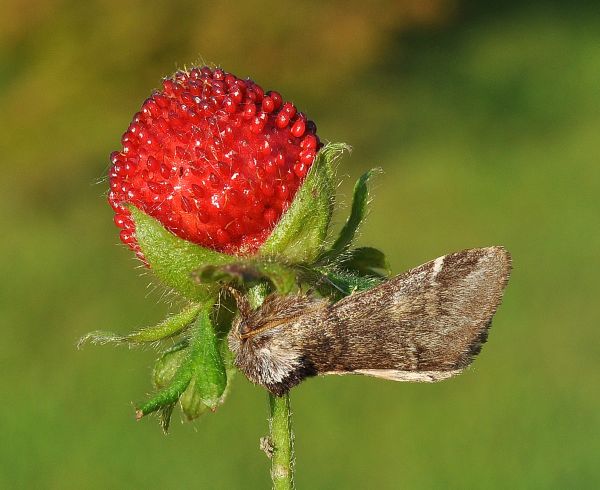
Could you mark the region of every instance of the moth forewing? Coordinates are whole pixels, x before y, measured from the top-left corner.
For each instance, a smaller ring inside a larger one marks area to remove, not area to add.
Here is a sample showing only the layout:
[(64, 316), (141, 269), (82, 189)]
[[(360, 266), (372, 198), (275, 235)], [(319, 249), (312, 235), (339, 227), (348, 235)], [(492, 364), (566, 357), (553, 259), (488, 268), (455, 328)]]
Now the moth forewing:
[(511, 264), (510, 255), (502, 246), (467, 250), (440, 257), (394, 278), (373, 289), (350, 296), (333, 305), (331, 315), (343, 329), (343, 335), (356, 340), (352, 342), (353, 349), (344, 354), (342, 364), (354, 368), (346, 371), (400, 381), (439, 381), (459, 373), (471, 363), (485, 341), (492, 318), (499, 304), (510, 273)]

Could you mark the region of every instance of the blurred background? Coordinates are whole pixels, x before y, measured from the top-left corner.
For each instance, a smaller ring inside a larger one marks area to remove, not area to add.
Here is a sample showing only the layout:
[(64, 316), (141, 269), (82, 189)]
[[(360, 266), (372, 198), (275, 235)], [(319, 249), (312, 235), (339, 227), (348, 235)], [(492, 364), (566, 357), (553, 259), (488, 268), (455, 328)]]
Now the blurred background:
[(2, 156), (0, 295), (1, 321), (0, 488), (96, 489), (115, 488), (269, 488), (268, 461), (258, 449), (258, 439), (267, 432), (266, 394), (238, 375), (227, 404), (193, 424), (180, 424), (176, 413), (170, 435), (164, 436), (152, 418), (134, 423), (132, 401), (141, 401), (149, 391), (154, 351), (95, 347), (75, 350), (76, 339), (92, 329), (126, 331), (159, 321), (168, 310), (128, 250), (121, 246), (106, 198), (108, 157), (140, 105), (162, 78), (187, 64), (205, 61), (279, 91), (317, 122), (321, 139), (349, 142), (355, 149), (340, 165), (340, 201), (347, 206), (355, 177), (371, 167), (382, 166), (386, 173), (376, 180), (373, 207), (360, 241), (386, 250), (395, 274), (445, 253), (471, 247), (503, 243), (513, 254), (515, 270), (486, 347), (472, 368), (461, 377), (436, 385), (399, 384), (358, 377), (312, 379), (294, 390), (298, 489), (556, 488), (598, 488), (600, 484), (600, 325), (598, 276), (600, 253), (600, 14), (597, 2), (486, 2), (441, 0), (260, 2), (11, 0), (3, 3), (0, 21), (0, 145)]

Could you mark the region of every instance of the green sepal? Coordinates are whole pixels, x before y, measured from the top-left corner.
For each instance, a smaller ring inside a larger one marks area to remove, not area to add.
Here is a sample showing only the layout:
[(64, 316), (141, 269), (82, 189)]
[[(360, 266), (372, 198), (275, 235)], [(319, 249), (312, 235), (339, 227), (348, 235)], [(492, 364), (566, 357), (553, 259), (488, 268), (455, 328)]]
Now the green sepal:
[(167, 406), (176, 403), (180, 397), (184, 392), (189, 384), (193, 373), (190, 365), (189, 358), (186, 358), (175, 374), (169, 386), (156, 393), (152, 398), (142, 405), (136, 411), (136, 419), (140, 419), (150, 413), (154, 412)]
[(368, 247), (360, 247), (346, 252), (336, 263), (341, 268), (347, 271), (358, 274), (362, 276), (366, 276), (387, 277), (390, 272), (389, 264), (384, 253), (376, 248)]
[(357, 181), (354, 187), (352, 206), (350, 214), (346, 222), (340, 232), (338, 237), (329, 250), (325, 253), (323, 258), (337, 257), (347, 251), (353, 242), (359, 227), (366, 216), (368, 208), (369, 196), (368, 182), (375, 173), (381, 172), (381, 169), (371, 169), (360, 177)]
[[(188, 421), (194, 420), (209, 411), (209, 407), (203, 402), (203, 394), (196, 384), (197, 378), (193, 378), (184, 393), (180, 399), (180, 405), (185, 416)], [(230, 392), (233, 378), (236, 372), (236, 368), (233, 364), (233, 354), (228, 349), (226, 340), (221, 340), (219, 343), (220, 352), (225, 366), (226, 375), (227, 379), (226, 386), (218, 401), (218, 405), (222, 405)]]
[(209, 411), (209, 408), (203, 403), (201, 393), (196, 386), (196, 378), (193, 378), (185, 391), (179, 400), (183, 414), (188, 421), (191, 421), (196, 419), (205, 413)]
[(333, 209), (335, 188), (334, 175), (334, 162), (344, 151), (349, 149), (347, 145), (339, 143), (325, 145), (318, 153), (305, 180), (291, 204), (259, 251), (260, 256), (279, 257), (290, 262), (301, 262), (312, 263), (322, 251), (327, 235)]
[(188, 298), (202, 301), (214, 294), (216, 286), (208, 284), (200, 284), (191, 278), (191, 273), (206, 264), (220, 265), (239, 260), (234, 256), (220, 253), (200, 246), (180, 238), (168, 231), (160, 222), (139, 210), (134, 206), (130, 204), (129, 209), (135, 225), (135, 232), (137, 241), (152, 272), (166, 285)]
[(194, 321), (202, 307), (200, 304), (192, 303), (179, 312), (168, 317), (160, 323), (156, 325), (140, 329), (127, 335), (119, 335), (115, 333), (103, 331), (93, 331), (83, 336), (78, 343), (79, 347), (85, 343), (90, 342), (94, 344), (104, 344), (111, 343), (137, 345), (147, 343), (157, 342), (176, 335), (180, 333)]
[(216, 335), (210, 316), (209, 312), (205, 310), (198, 317), (195, 327), (195, 337), (194, 342), (197, 342), (200, 348), (193, 376), (194, 384), (194, 389), (199, 393), (202, 403), (214, 411), (219, 404), (227, 384), (227, 377), (225, 364), (220, 349), (220, 343)]
[(293, 289), (297, 282), (298, 271), (293, 266), (278, 262), (266, 260), (251, 260), (243, 261), (221, 265), (206, 265), (194, 272), (194, 278), (202, 282), (215, 282), (236, 283), (247, 287), (262, 281), (267, 280), (271, 282), (276, 290), (281, 294), (287, 294)]
[(259, 269), (256, 265), (250, 262), (237, 262), (229, 264), (217, 265), (210, 264), (200, 268), (193, 273), (193, 278), (197, 281), (210, 283), (214, 282), (225, 283), (233, 282), (245, 284), (258, 281), (264, 277), (263, 273)]
[(349, 295), (353, 293), (369, 289), (381, 283), (381, 279), (373, 276), (361, 276), (350, 272), (327, 268), (314, 269), (317, 274), (320, 274), (320, 278), (315, 282), (316, 289), (323, 295), (336, 300)]
[[(161, 389), (168, 385), (172, 380), (178, 369), (189, 354), (186, 350), (189, 345), (189, 341), (184, 339), (170, 349), (164, 352), (162, 356), (156, 362), (153, 373), (153, 383), (156, 389)], [(186, 419), (191, 421), (197, 418), (210, 409), (203, 403), (199, 392), (196, 388), (196, 377), (192, 376), (188, 385), (183, 393), (179, 398), (180, 405)], [(168, 431), (171, 415), (175, 404), (171, 404), (159, 409), (159, 415), (160, 423), (164, 432)]]
[[(200, 311), (194, 324), (190, 330), (189, 345), (186, 347), (184, 342), (170, 350), (159, 360), (158, 370), (155, 369), (154, 378), (155, 384), (164, 384), (163, 380), (169, 383), (136, 411), (136, 419), (177, 402), (186, 390), (193, 378), (203, 394), (202, 401), (211, 409), (215, 399), (223, 393), (226, 382), (226, 375), (217, 340), (210, 317), (213, 302), (206, 302)], [(179, 355), (180, 351), (185, 353), (184, 358), (179, 360)]]
[(260, 307), (264, 301), (264, 300), (272, 291), (268, 283), (263, 282), (252, 286), (247, 292), (246, 297), (252, 309), (256, 309)]
[(164, 352), (162, 354), (156, 362), (153, 371), (152, 378), (153, 384), (156, 389), (162, 389), (169, 385), (182, 364), (188, 355), (187, 348), (190, 345), (188, 339), (184, 339), (176, 344), (172, 347)]
[(298, 282), (298, 270), (292, 266), (276, 262), (265, 262), (261, 264), (260, 270), (264, 275), (273, 285), (276, 291), (280, 294), (289, 294), (294, 289)]
[(167, 434), (169, 430), (171, 419), (172, 413), (176, 404), (172, 403), (163, 407), (159, 410), (159, 422), (162, 429), (165, 434)]

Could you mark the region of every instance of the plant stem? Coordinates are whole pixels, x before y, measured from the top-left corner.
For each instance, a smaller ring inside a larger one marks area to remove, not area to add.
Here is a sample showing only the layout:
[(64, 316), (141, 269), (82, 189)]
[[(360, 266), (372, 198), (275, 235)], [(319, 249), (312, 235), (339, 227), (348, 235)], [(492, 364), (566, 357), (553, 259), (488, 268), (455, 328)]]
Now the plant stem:
[(294, 437), (292, 427), (289, 393), (279, 397), (269, 394), (270, 422), (269, 420), (270, 432), (270, 441), (273, 450), (271, 464), (271, 476), (274, 490), (292, 490), (294, 487), (293, 471), (294, 473)]
[[(294, 473), (294, 439), (292, 427), (289, 392), (280, 398), (269, 393), (269, 424), (270, 432), (268, 440), (269, 449), (267, 453), (271, 458), (271, 476), (274, 490), (294, 490)], [(250, 288), (247, 297), (252, 308), (257, 308), (262, 304), (268, 293), (268, 284), (262, 283)]]

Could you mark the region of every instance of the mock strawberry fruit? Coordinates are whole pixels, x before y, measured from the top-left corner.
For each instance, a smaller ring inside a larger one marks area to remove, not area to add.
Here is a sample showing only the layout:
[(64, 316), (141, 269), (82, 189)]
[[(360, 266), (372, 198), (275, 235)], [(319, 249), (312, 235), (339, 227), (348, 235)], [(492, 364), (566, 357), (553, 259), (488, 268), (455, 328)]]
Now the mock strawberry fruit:
[(122, 150), (111, 154), (109, 202), (115, 211), (115, 223), (121, 230), (120, 239), (143, 258), (136, 240), (134, 225), (126, 204), (131, 204), (161, 222), (164, 227), (181, 238), (225, 253), (242, 255), (254, 253), (266, 239), (282, 214), (288, 207), (312, 164), (321, 145), (316, 133), (316, 126), (290, 102), (284, 102), (278, 92), (266, 92), (250, 79), (242, 80), (222, 70), (204, 67), (180, 72), (163, 81), (162, 90), (154, 92), (144, 103), (122, 138)]

